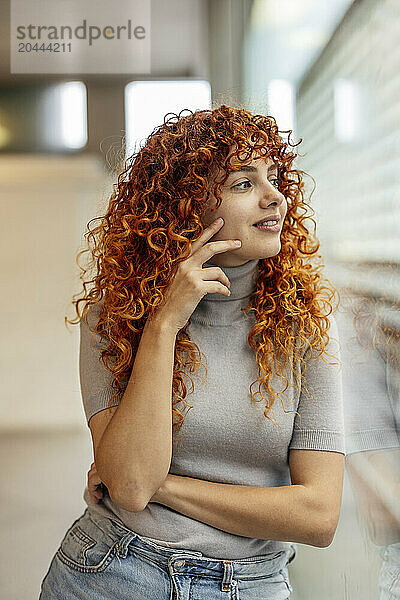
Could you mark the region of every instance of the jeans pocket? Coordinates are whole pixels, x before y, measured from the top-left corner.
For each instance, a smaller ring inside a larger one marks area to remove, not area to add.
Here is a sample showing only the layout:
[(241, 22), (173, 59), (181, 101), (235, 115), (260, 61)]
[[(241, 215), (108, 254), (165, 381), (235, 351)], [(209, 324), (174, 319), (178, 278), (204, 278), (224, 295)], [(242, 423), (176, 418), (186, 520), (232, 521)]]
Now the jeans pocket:
[(259, 600), (263, 598), (270, 600), (287, 600), (292, 592), (292, 587), (289, 581), (287, 569), (283, 568), (273, 573), (265, 574), (260, 574), (237, 578), (238, 582), (238, 596), (240, 600)]
[(105, 536), (100, 528), (96, 526), (86, 513), (75, 521), (67, 531), (55, 555), (65, 564), (75, 570), (83, 573), (102, 572), (107, 569), (117, 554), (117, 549), (118, 539), (113, 544)]

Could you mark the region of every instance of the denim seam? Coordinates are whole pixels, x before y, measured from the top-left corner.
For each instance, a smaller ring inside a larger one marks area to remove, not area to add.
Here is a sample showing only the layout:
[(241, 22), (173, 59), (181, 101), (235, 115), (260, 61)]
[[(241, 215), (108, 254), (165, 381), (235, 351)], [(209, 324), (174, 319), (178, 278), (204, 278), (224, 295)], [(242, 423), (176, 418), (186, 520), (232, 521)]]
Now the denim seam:
[(80, 572), (86, 573), (97, 572), (101, 572), (105, 570), (116, 556), (115, 547), (117, 543), (116, 542), (109, 550), (98, 565), (93, 566), (89, 565), (83, 565), (72, 560), (59, 548), (56, 553), (60, 560), (72, 568)]
[(94, 525), (101, 530), (104, 534), (109, 535), (110, 535), (110, 532), (99, 523), (97, 519), (96, 520), (92, 518), (92, 516), (89, 511), (88, 513), (88, 517), (92, 524)]
[(193, 600), (193, 596), (195, 589), (195, 587), (199, 580), (199, 575), (195, 575), (191, 577), (190, 587), (189, 594), (189, 600)]
[(76, 525), (71, 531), (70, 529), (70, 535), (74, 536), (80, 540), (90, 545), (92, 545), (96, 544), (96, 541), (83, 531), (79, 526), (80, 525)]
[(158, 561), (149, 557), (145, 553), (141, 553), (139, 548), (133, 547), (131, 549), (132, 554), (136, 555), (139, 558), (145, 561), (147, 561), (156, 567), (164, 574), (168, 574), (168, 572), (167, 565), (163, 566), (162, 562), (158, 562)]

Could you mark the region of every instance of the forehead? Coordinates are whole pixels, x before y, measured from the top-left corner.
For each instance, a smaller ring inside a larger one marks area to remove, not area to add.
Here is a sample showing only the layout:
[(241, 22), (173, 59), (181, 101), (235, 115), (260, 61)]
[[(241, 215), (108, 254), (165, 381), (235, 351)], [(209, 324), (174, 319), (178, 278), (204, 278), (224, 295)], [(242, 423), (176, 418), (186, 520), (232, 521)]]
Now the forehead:
[(262, 157), (254, 156), (251, 160), (244, 162), (238, 161), (236, 158), (232, 160), (231, 164), (237, 166), (243, 164), (250, 164), (254, 166), (261, 166), (266, 165), (267, 167), (272, 166), (275, 164), (271, 157)]
[(245, 161), (239, 161), (235, 155), (230, 160), (229, 165), (235, 169), (233, 170), (229, 169), (228, 171), (221, 167), (213, 168), (209, 178), (212, 182), (215, 178), (219, 179), (220, 177), (224, 178), (226, 176), (230, 177), (235, 175), (241, 167), (245, 172), (249, 166), (248, 171), (253, 171), (258, 172), (264, 176), (268, 171), (268, 173), (274, 170), (274, 168), (279, 170), (279, 165), (269, 157), (261, 156), (254, 152), (251, 158)]
[(257, 169), (261, 171), (263, 170), (270, 169), (275, 166), (275, 167), (279, 166), (269, 157), (260, 157), (254, 156), (251, 160), (244, 162), (238, 161), (236, 157), (230, 161), (230, 165), (236, 168), (239, 167), (244, 167), (249, 166)]

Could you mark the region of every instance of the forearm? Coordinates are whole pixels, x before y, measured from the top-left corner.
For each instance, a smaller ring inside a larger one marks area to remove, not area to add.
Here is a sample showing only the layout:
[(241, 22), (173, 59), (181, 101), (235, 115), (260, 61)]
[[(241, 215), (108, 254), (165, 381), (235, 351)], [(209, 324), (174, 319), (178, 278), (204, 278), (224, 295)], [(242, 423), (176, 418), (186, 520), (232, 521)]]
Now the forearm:
[(156, 494), (151, 501), (159, 502), (183, 514), (219, 529), (237, 535), (254, 538), (297, 542), (325, 548), (331, 541), (331, 531), (308, 489), (301, 485), (291, 485), (279, 487), (261, 487), (216, 483), (188, 477), (183, 477), (169, 474), (164, 483), (160, 495)]
[(162, 484), (170, 468), (172, 453), (172, 388), (174, 357), (176, 334), (166, 323), (154, 320), (149, 326), (148, 322), (143, 330), (129, 381), (116, 411), (104, 432), (95, 457), (96, 467), (100, 477), (108, 482), (112, 482), (111, 488), (114, 501), (127, 510), (140, 510), (143, 502)]

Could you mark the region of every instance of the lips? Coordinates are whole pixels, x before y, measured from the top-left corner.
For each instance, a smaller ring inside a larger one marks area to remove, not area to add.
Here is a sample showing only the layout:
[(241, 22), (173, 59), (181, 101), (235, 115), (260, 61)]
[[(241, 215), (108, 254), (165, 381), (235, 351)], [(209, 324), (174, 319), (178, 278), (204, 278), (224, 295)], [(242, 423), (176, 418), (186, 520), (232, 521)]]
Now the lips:
[(271, 221), (277, 221), (279, 224), (281, 219), (280, 216), (281, 215), (271, 215), (273, 216), (264, 217), (252, 225), (255, 226), (256, 226), (264, 222)]

